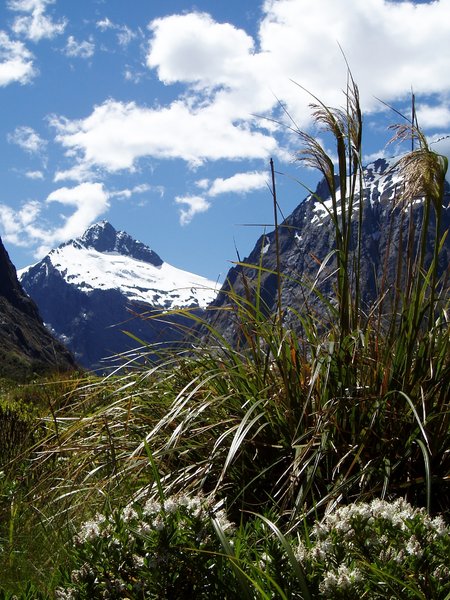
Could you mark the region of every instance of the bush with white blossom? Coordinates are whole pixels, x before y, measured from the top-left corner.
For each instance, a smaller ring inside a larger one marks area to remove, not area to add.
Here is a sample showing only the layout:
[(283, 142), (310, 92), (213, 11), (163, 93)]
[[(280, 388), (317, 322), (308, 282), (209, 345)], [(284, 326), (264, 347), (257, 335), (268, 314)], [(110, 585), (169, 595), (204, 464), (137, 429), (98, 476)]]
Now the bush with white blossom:
[(347, 600), (366, 598), (373, 600), (422, 598), (428, 600), (445, 598), (450, 591), (450, 530), (441, 517), (430, 518), (425, 510), (414, 508), (403, 499), (390, 502), (377, 499), (369, 503), (357, 503), (340, 508), (329, 514), (312, 528), (308, 542), (299, 544), (296, 549), (296, 557), (306, 572), (311, 588), (320, 599)]
[(231, 533), (234, 528), (227, 518), (223, 509), (213, 504), (212, 500), (197, 496), (192, 497), (181, 494), (165, 499), (163, 503), (150, 499), (144, 504), (132, 503), (119, 512), (109, 515), (99, 514), (82, 525), (74, 539), (74, 561), (77, 567), (66, 574), (64, 584), (59, 587), (56, 594), (57, 600), (94, 600), (98, 598), (120, 599), (125, 598), (212, 598), (221, 598), (234, 581), (212, 523), (213, 518), (224, 532)]

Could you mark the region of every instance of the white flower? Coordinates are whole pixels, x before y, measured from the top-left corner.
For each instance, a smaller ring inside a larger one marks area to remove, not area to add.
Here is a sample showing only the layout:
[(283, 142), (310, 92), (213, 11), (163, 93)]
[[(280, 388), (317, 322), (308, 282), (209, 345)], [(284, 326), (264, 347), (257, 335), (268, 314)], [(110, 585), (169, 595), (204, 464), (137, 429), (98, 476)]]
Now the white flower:
[(219, 527), (222, 531), (226, 531), (230, 532), (234, 530), (234, 526), (228, 519), (226, 513), (224, 509), (220, 509), (214, 513), (214, 517)]
[(101, 532), (100, 525), (104, 523), (106, 520), (105, 516), (101, 514), (97, 514), (95, 518), (92, 520), (87, 521), (81, 525), (80, 531), (76, 537), (77, 543), (83, 543), (93, 541), (95, 538), (100, 536)]
[(160, 515), (159, 515), (153, 520), (152, 525), (153, 529), (157, 531), (162, 531), (164, 528), (164, 522)]
[(296, 558), (299, 563), (304, 564), (304, 563), (307, 558), (308, 554), (308, 550), (307, 548), (302, 541), (300, 541), (295, 552), (295, 556)]
[(139, 555), (133, 555), (132, 560), (133, 560), (133, 564), (135, 568), (141, 568), (144, 566), (145, 562), (143, 557)]
[(421, 558), (423, 554), (423, 550), (419, 542), (415, 536), (411, 536), (406, 545), (406, 552), (411, 555), (418, 556), (416, 557)]
[(146, 516), (154, 516), (154, 515), (159, 513), (161, 509), (161, 505), (157, 502), (152, 499), (149, 499), (144, 506), (143, 510), (143, 514)]
[(319, 590), (324, 594), (335, 591), (337, 584), (337, 576), (333, 571), (329, 571), (324, 574), (324, 579), (319, 585)]
[(164, 504), (164, 508), (165, 512), (169, 514), (174, 513), (178, 509), (179, 505), (177, 501), (174, 497), (172, 497), (165, 500)]
[(269, 555), (265, 552), (263, 552), (260, 557), (259, 564), (260, 569), (262, 570), (266, 568), (266, 567), (272, 560), (271, 556)]
[(76, 600), (77, 596), (74, 589), (70, 588), (59, 588), (61, 587), (55, 589), (55, 600)]
[(128, 522), (137, 518), (138, 516), (132, 505), (128, 505), (123, 509), (122, 513), (122, 517), (123, 521)]
[(345, 592), (353, 588), (358, 582), (362, 581), (362, 573), (357, 569), (349, 569), (346, 565), (342, 564), (338, 567), (337, 572), (330, 570), (325, 573), (323, 581), (319, 585), (319, 589), (325, 595), (330, 594), (332, 595), (326, 597), (334, 598), (336, 591)]
[(435, 517), (431, 522), (431, 526), (434, 531), (435, 536), (434, 537), (435, 540), (437, 536), (438, 537), (448, 536), (450, 535), (450, 531), (449, 527), (447, 527), (444, 520), (442, 516), (438, 515), (440, 516)]

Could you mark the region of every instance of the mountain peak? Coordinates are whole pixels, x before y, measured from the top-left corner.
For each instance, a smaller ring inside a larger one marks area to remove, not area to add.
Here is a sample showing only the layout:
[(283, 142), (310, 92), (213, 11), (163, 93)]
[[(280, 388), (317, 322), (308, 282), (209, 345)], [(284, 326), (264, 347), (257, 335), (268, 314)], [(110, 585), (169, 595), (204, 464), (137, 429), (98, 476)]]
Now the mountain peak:
[(124, 231), (118, 231), (105, 219), (90, 226), (77, 241), (87, 248), (93, 248), (99, 252), (108, 253), (116, 253), (149, 263), (155, 266), (163, 265), (163, 261), (157, 253), (141, 242), (136, 240)]

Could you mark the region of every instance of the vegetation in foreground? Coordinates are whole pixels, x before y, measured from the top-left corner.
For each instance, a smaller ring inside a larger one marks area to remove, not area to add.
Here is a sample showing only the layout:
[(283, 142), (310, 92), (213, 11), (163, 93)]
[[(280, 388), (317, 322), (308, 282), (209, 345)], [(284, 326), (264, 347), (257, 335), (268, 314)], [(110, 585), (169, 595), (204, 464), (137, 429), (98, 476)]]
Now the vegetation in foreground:
[[(206, 323), (208, 335), (143, 367), (144, 347), (137, 358), (128, 354), (126, 366), (103, 379), (76, 379), (59, 383), (41, 381), (18, 390), (3, 390), (0, 410), (3, 451), (0, 479), (0, 598), (42, 599), (149, 598), (402, 598), (450, 599), (450, 575), (446, 560), (450, 551), (449, 437), (450, 354), (448, 281), (439, 275), (439, 252), (445, 234), (440, 227), (446, 160), (431, 151), (415, 124), (395, 128), (397, 139), (415, 138), (420, 145), (400, 161), (406, 183), (395, 209), (409, 215), (417, 197), (423, 197), (421, 230), (411, 230), (407, 257), (398, 256), (399, 271), (406, 260), (409, 276), (407, 286), (393, 284), (368, 311), (360, 305), (358, 286), (358, 232), (353, 225), (364, 209), (361, 155), (362, 124), (357, 88), (350, 78), (345, 110), (331, 109), (317, 101), (313, 108), (315, 119), (336, 142), (338, 170), (315, 138), (294, 129), (303, 145), (298, 158), (319, 169), (328, 182), (332, 200), (330, 215), (335, 226), (335, 298), (326, 300), (315, 285), (300, 281), (306, 309), (299, 312), (297, 333), (284, 327), (282, 307), (269, 319), (257, 293), (255, 302), (230, 294), (228, 309), (237, 315), (246, 346), (238, 350)], [(433, 225), (435, 245), (431, 260), (426, 260), (426, 242)], [(344, 193), (339, 197), (336, 179)]]

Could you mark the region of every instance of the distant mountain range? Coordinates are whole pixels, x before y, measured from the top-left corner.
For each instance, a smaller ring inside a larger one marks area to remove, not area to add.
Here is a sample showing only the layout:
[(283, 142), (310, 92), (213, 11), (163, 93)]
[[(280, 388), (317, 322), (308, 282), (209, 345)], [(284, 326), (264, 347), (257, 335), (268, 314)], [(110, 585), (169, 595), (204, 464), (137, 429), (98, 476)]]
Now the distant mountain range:
[(53, 250), (36, 264), (21, 270), (18, 274), (24, 289), (34, 299), (47, 326), (74, 354), (78, 362), (87, 368), (98, 369), (104, 367), (103, 359), (112, 355), (125, 352), (139, 345), (137, 341), (120, 330), (125, 330), (148, 344), (172, 342), (182, 337), (180, 329), (173, 325), (192, 324), (186, 317), (177, 315), (161, 319), (142, 319), (140, 315), (151, 316), (171, 309), (186, 308), (202, 310), (215, 298), (217, 292), (215, 283), (205, 278), (179, 269), (165, 262), (152, 250), (123, 231), (118, 231), (106, 220), (90, 226), (81, 237), (65, 243)]
[[(91, 369), (102, 368), (103, 358), (135, 348), (140, 343), (120, 330), (125, 330), (148, 344), (175, 342), (184, 336), (178, 325), (192, 326), (192, 321), (182, 315), (165, 313), (163, 319), (143, 318), (178, 308), (190, 308), (203, 316), (231, 341), (235, 343), (239, 325), (233, 321), (234, 311), (221, 309), (230, 306), (229, 290), (248, 299), (258, 288), (262, 305), (268, 315), (275, 311), (278, 299), (277, 255), (274, 230), (260, 237), (250, 255), (240, 264), (231, 269), (221, 290), (217, 292), (215, 283), (197, 275), (180, 270), (166, 263), (152, 250), (123, 231), (117, 231), (105, 220), (90, 227), (82, 237), (68, 242), (53, 250), (38, 263), (19, 272), (20, 280), (25, 290), (37, 304), (46, 325), (73, 353), (80, 364)], [(395, 160), (379, 159), (365, 167), (363, 192), (364, 208), (361, 220), (361, 262), (359, 280), (362, 310), (368, 310), (379, 294), (382, 281), (385, 291), (393, 287), (398, 266), (402, 264), (402, 278), (395, 283), (402, 286), (407, 276), (406, 259), (409, 244), (417, 244), (423, 212), (423, 200), (418, 198), (406, 206), (401, 201), (404, 185)], [(298, 327), (297, 310), (305, 310), (305, 298), (312, 281), (328, 299), (334, 297), (334, 232), (328, 186), (323, 179), (314, 193), (307, 197), (279, 227), (279, 264), (282, 275), (281, 301), (286, 326)], [(442, 232), (450, 228), (450, 186), (446, 183), (442, 215)], [(450, 234), (440, 253), (440, 273), (448, 272), (450, 261)], [(427, 262), (431, 260), (434, 232), (433, 217), (429, 224)], [(359, 213), (354, 210), (352, 247), (356, 248)], [(307, 300), (314, 303), (314, 295)]]
[(26, 379), (43, 372), (56, 372), (72, 370), (76, 367), (74, 359), (63, 345), (54, 338), (44, 325), (39, 315), (36, 305), (24, 292), (17, 278), (16, 271), (0, 239), (0, 376), (18, 380)]
[[(368, 165), (364, 170), (363, 202), (360, 275), (359, 280), (362, 310), (368, 310), (375, 299), (379, 297), (381, 281), (385, 291), (393, 287), (398, 264), (403, 265), (400, 286), (405, 284), (407, 247), (410, 232), (415, 239), (413, 244), (417, 245), (423, 214), (423, 198), (416, 198), (412, 204), (403, 204), (404, 184), (395, 159), (386, 160), (382, 158)], [(330, 254), (335, 249), (333, 221), (330, 214), (331, 200), (328, 186), (323, 179), (313, 194), (307, 197), (279, 227), (279, 264), (282, 275), (281, 300), (284, 322), (295, 329), (300, 325), (295, 311), (305, 311), (305, 297), (312, 307), (317, 297), (308, 293), (309, 286), (314, 283), (327, 298), (336, 297), (333, 288), (335, 279), (332, 274), (336, 264)], [(277, 259), (275, 231), (260, 237), (250, 255), (229, 271), (223, 288), (208, 310), (208, 320), (230, 341), (236, 342), (239, 325), (233, 321), (233, 311), (221, 309), (232, 304), (228, 295), (231, 289), (239, 296), (250, 298), (258, 287), (262, 306), (268, 314), (273, 314), (277, 307), (278, 295)], [(450, 186), (446, 180), (443, 204), (441, 234), (450, 228)], [(450, 233), (441, 251), (439, 268), (441, 273), (449, 273), (450, 255)], [(426, 264), (431, 262), (435, 223), (433, 216), (430, 220)], [(359, 211), (355, 209), (353, 219), (353, 248), (356, 248)], [(249, 265), (260, 265), (263, 269), (253, 268)]]

